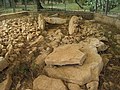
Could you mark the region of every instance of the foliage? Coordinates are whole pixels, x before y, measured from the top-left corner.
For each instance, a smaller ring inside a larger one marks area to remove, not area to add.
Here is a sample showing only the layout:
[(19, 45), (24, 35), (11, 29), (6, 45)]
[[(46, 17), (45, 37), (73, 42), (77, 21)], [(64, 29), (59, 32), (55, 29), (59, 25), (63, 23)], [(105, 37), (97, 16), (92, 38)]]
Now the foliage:
[[(6, 13), (9, 9), (10, 12), (13, 8), (13, 2), (11, 1), (15, 1), (16, 10), (17, 12), (19, 8), (20, 11), (20, 9), (22, 10), (32, 10), (32, 9), (36, 10), (38, 8), (39, 10), (39, 7), (35, 7), (38, 6), (38, 3), (37, 2), (35, 6), (35, 2), (35, 1), (39, 1), (40, 2), (39, 5), (43, 6), (43, 8), (51, 8), (51, 7), (55, 8), (64, 9), (66, 8), (66, 10), (78, 10), (80, 9), (79, 6), (83, 7), (82, 10), (83, 8), (86, 9), (87, 7), (87, 10), (94, 11), (95, 11), (96, 7), (95, 8), (96, 4), (96, 0), (77, 0), (78, 1), (77, 5), (75, 1), (76, 1), (76, 0), (0, 0), (0, 8), (1, 6), (0, 10), (1, 10), (0, 12), (2, 12), (3, 9)], [(109, 0), (108, 11), (118, 10), (119, 13), (120, 11), (120, 10), (116, 9), (114, 9), (120, 5), (120, 0)], [(105, 11), (106, 6), (106, 2), (105, 1), (107, 0), (98, 0), (97, 6), (97, 10), (98, 12)], [(24, 4), (25, 6), (27, 4), (27, 9), (25, 9), (25, 8)], [(25, 1), (27, 1), (27, 3), (25, 4)], [(31, 8), (29, 9), (29, 5)], [(32, 6), (32, 7), (30, 6), (31, 4)]]

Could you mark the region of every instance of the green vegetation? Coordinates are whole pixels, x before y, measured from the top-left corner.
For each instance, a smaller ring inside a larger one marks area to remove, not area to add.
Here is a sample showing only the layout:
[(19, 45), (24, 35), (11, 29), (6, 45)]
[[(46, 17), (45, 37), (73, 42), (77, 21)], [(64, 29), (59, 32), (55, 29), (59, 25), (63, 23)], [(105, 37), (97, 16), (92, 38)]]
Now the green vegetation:
[[(80, 10), (79, 6), (77, 4), (73, 3), (67, 3), (69, 4), (64, 5), (66, 4), (54, 4), (53, 7), (54, 8), (64, 9), (69, 10)], [(45, 8), (52, 8), (52, 6), (47, 4), (43, 6), (47, 7)]]
[[(86, 11), (99, 12), (105, 12), (106, 14), (109, 13), (114, 13), (112, 14), (120, 13), (120, 0), (0, 0), (0, 13), (9, 13), (15, 11), (15, 12), (27, 10), (30, 11), (38, 11), (43, 8), (45, 9), (47, 8), (51, 8), (51, 9), (53, 8), (67, 10), (73, 10), (71, 11), (78, 10)], [(39, 5), (38, 3), (39, 1)]]

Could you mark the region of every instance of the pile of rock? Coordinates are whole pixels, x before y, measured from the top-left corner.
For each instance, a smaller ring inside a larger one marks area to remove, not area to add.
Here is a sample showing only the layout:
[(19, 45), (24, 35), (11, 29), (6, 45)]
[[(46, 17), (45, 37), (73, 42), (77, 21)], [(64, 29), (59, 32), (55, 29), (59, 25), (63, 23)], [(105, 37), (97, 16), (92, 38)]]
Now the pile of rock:
[[(84, 20), (80, 17), (74, 16), (71, 18), (68, 26), (66, 32), (67, 30), (68, 35), (64, 35), (64, 34), (61, 29), (59, 29), (62, 25), (66, 24), (67, 20), (68, 19), (64, 19), (56, 17), (43, 17), (41, 14), (36, 17), (31, 16), (19, 18), (8, 20), (3, 20), (0, 24), (0, 31), (1, 29), (0, 36), (0, 72), (1, 72), (11, 64), (11, 67), (15, 60), (16, 61), (25, 62), (21, 60), (25, 60), (27, 62), (32, 62), (36, 65), (38, 65), (39, 71), (39, 73), (43, 73), (44, 70), (44, 75), (41, 75), (36, 78), (33, 83), (33, 89), (36, 90), (51, 90), (49, 89), (56, 90), (83, 90), (87, 87), (88, 90), (97, 90), (98, 86), (99, 79), (99, 75), (103, 67), (103, 62), (104, 62), (98, 52), (107, 50), (108, 46), (106, 45), (102, 42), (99, 40), (106, 40), (106, 38), (101, 37), (101, 35), (105, 36), (103, 32), (99, 32), (96, 27), (101, 27), (100, 25), (96, 24), (94, 24), (94, 21), (90, 21)], [(11, 78), (7, 77), (7, 79), (1, 83), (0, 84), (1, 85), (0, 89), (3, 90), (9, 89), (11, 84), (12, 83)], [(51, 24), (53, 25), (57, 24), (59, 27), (56, 29), (50, 29), (46, 30), (46, 26)], [(93, 37), (98, 37), (96, 38), (91, 38)]]
[[(35, 58), (34, 52), (39, 52), (41, 49), (41, 53), (44, 49), (42, 47), (42, 49), (38, 46), (41, 46), (44, 41), (44, 36), (41, 34), (44, 33), (44, 25), (45, 23), (42, 17), (39, 16), (38, 21), (37, 19), (36, 17), (27, 16), (27, 17), (18, 18), (14, 19), (11, 19), (3, 20), (1, 24), (0, 23), (0, 73), (2, 74), (1, 72), (8, 74), (14, 73), (14, 64), (16, 61), (19, 62), (23, 62), (30, 61)], [(6, 79), (2, 77), (0, 79), (1, 81), (4, 80), (3, 82), (0, 82), (0, 90), (9, 90), (11, 86), (12, 82), (11, 78), (11, 74), (10, 77), (6, 77)], [(38, 22), (39, 21), (41, 22), (38, 26)], [(9, 71), (7, 72), (6, 72), (6, 68)], [(18, 65), (17, 67), (19, 67)], [(5, 75), (4, 76), (5, 78)]]
[[(98, 53), (97, 48), (99, 48), (102, 46), (103, 46), (99, 40), (95, 38), (90, 38), (83, 41), (78, 44), (69, 44), (61, 46), (57, 47), (59, 48), (54, 49), (54, 51), (48, 55), (45, 59), (46, 66), (45, 66), (44, 70), (47, 76), (40, 75), (39, 77), (34, 80), (33, 85), (33, 89), (36, 90), (41, 90), (41, 89), (45, 90), (49, 90), (50, 87), (51, 88), (53, 89), (51, 90), (56, 90), (56, 85), (61, 85), (59, 86), (58, 86), (58, 90), (67, 90), (66, 87), (67, 84), (67, 88), (69, 88), (69, 90), (83, 90), (86, 89), (81, 87), (85, 86), (87, 87), (87, 90), (98, 90), (99, 76), (101, 71), (103, 67), (103, 62), (102, 58)], [(47, 84), (47, 80), (49, 81), (50, 79), (50, 83), (48, 82)], [(64, 83), (62, 81), (66, 82), (66, 84)], [(58, 84), (57, 82), (58, 80)], [(42, 81), (44, 82), (41, 82)], [(53, 84), (50, 84), (51, 83)]]

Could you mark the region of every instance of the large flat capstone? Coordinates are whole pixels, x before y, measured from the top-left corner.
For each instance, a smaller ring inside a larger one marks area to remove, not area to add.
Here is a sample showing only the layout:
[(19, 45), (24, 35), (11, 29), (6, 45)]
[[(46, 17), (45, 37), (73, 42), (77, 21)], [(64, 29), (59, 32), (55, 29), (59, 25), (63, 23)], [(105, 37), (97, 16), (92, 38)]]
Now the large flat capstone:
[(71, 44), (67, 45), (61, 46), (57, 48), (50, 54), (49, 54), (45, 60), (45, 63), (48, 65), (65, 65), (70, 64), (68, 65), (73, 64), (77, 64), (82, 65), (86, 57), (86, 54), (81, 51), (80, 51), (78, 46), (74, 44)]
[(85, 61), (83, 65), (82, 66), (78, 65), (65, 66), (59, 67), (52, 67), (46, 66), (44, 69), (48, 76), (61, 79), (65, 81), (81, 85), (83, 85), (92, 81), (99, 81), (99, 75), (103, 67), (103, 64), (101, 56), (96, 52), (96, 48), (91, 46), (85, 45), (87, 46), (83, 45), (78, 45), (78, 46), (81, 50), (87, 54), (86, 60)]

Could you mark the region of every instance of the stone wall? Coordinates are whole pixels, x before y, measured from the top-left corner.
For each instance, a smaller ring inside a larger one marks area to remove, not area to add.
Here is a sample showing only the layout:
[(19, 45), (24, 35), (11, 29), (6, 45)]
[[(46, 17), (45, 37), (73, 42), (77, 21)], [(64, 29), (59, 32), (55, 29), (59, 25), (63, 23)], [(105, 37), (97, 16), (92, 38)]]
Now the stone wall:
[(32, 14), (35, 13), (43, 13), (56, 14), (56, 13), (65, 15), (68, 16), (66, 15), (70, 16), (77, 15), (78, 16), (82, 16), (84, 19), (89, 20), (93, 19), (94, 18), (94, 14), (90, 12), (78, 11), (66, 11), (60, 10), (62, 11), (53, 10), (55, 11), (50, 10), (46, 11), (48, 10), (42, 10), (39, 12), (31, 12)]
[(19, 12), (15, 13), (5, 14), (0, 15), (0, 21), (7, 19), (10, 19), (20, 17), (24, 16), (29, 15), (29, 12)]
[(8, 14), (4, 14), (0, 15), (0, 22), (2, 20), (14, 18), (19, 17), (25, 16), (31, 14), (35, 14), (33, 15), (37, 14), (36, 15), (39, 13), (46, 13), (53, 14), (57, 13), (67, 15), (72, 15), (70, 16), (74, 15), (81, 16), (85, 19), (90, 20), (94, 18), (94, 14), (89, 12), (77, 11), (49, 11), (51, 10), (47, 11), (43, 10), (39, 12), (24, 12), (26, 11), (22, 12), (12, 13)]
[(94, 19), (99, 22), (103, 23), (117, 27), (119, 30), (120, 28), (120, 20), (119, 19), (107, 16), (96, 13), (94, 15)]
[(120, 28), (120, 20), (116, 18), (111, 17), (96, 13), (92, 14), (94, 13), (79, 11), (47, 11), (43, 10), (39, 12), (19, 12), (15, 13), (7, 14), (0, 15), (0, 22), (2, 20), (14, 18), (25, 16), (31, 14), (46, 13), (46, 12), (50, 14), (54, 14), (57, 13), (62, 14), (66, 14), (64, 15), (68, 14), (72, 16), (73, 15), (81, 16), (85, 19), (89, 20), (94, 19), (99, 22), (114, 26), (118, 28), (119, 30)]

